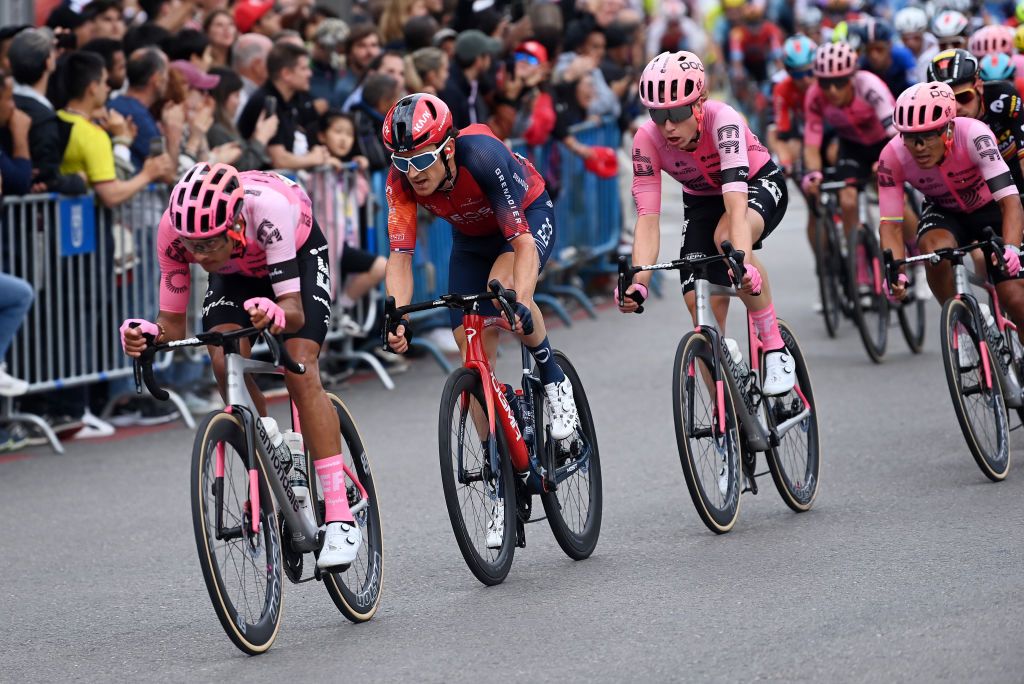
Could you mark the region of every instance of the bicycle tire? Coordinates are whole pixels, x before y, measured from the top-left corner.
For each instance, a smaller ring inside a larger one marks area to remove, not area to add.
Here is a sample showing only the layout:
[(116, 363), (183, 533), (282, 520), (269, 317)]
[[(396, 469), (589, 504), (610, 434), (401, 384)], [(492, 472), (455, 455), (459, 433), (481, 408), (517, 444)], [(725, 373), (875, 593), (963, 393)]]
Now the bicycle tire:
[(926, 333), (926, 300), (916, 298), (911, 302), (906, 302), (896, 306), (901, 330), (908, 347), (913, 354), (920, 354), (923, 350)]
[[(1011, 352), (1011, 361), (1014, 372), (1019, 384), (1020, 378), (1024, 377), (1024, 344), (1022, 344), (1016, 332), (1008, 327), (1005, 332), (1005, 343), (1009, 345), (1008, 348)], [(1024, 426), (1024, 407), (1016, 408), (1016, 412), (1022, 426)]]
[[(778, 319), (779, 330), (788, 351), (793, 358), (796, 367), (797, 385), (811, 408), (810, 414), (782, 437), (778, 446), (771, 447), (766, 454), (766, 460), (776, 488), (784, 502), (795, 512), (805, 512), (811, 508), (816, 497), (820, 476), (820, 436), (817, 412), (812, 385), (805, 359), (795, 334), (786, 322)], [(794, 389), (785, 395), (766, 397), (769, 424), (773, 427), (798, 414), (803, 405)], [(798, 458), (799, 451), (805, 452), (802, 467)], [(802, 447), (799, 439), (805, 435)], [(761, 367), (763, 375), (764, 365), (762, 361)]]
[[(878, 278), (878, 269), (882, 268), (882, 256), (876, 239), (871, 231), (861, 224), (848, 235), (847, 269), (848, 295), (851, 304), (852, 314), (869, 358), (876, 363), (881, 363), (886, 352), (889, 322), (889, 313), (888, 298), (882, 288), (876, 287), (876, 282), (871, 284), (871, 292), (863, 295), (859, 294), (858, 273), (858, 262), (859, 246), (864, 248), (868, 257), (868, 272), (870, 279)], [(862, 297), (870, 302), (866, 307)]]
[[(728, 382), (721, 378), (724, 393), (725, 419), (725, 431), (720, 437), (716, 437), (717, 412), (716, 399), (712, 397), (706, 408), (699, 409), (694, 405), (701, 390), (710, 397), (712, 393), (703, 378), (711, 376), (713, 350), (709, 341), (703, 334), (692, 331), (684, 336), (678, 345), (673, 368), (673, 410), (677, 446), (686, 484), (699, 517), (709, 529), (719, 535), (731, 530), (738, 517), (741, 489), (740, 444), (737, 418)], [(716, 453), (711, 457), (712, 466), (710, 471), (705, 467), (708, 460), (696, 452), (690, 436), (705, 436), (712, 438), (712, 448)], [(710, 495), (720, 494), (721, 505), (711, 499), (702, 475), (710, 472), (713, 481)], [(697, 425), (697, 419), (706, 419), (707, 425)], [(696, 367), (699, 359), (702, 369), (698, 372)], [(721, 447), (716, 444), (720, 438)]]
[[(557, 363), (570, 381), (577, 410), (584, 449), (589, 451), (586, 465), (576, 470), (567, 478), (559, 483), (556, 491), (543, 493), (541, 499), (549, 525), (556, 540), (566, 555), (575, 560), (581, 560), (590, 556), (596, 547), (600, 533), (603, 505), (603, 498), (599, 451), (592, 413), (579, 375), (565, 354), (556, 349), (553, 353)], [(572, 528), (563, 515), (571, 499), (581, 503), (583, 498), (574, 486), (581, 482), (586, 478), (586, 493), (587, 507), (582, 521), (576, 516), (579, 531)], [(538, 398), (536, 409), (539, 420), (538, 434), (545, 436), (543, 399)], [(576, 497), (571, 493), (576, 490)]]
[[(267, 476), (261, 465), (259, 471), (261, 534), (250, 535), (251, 521), (245, 516), (245, 506), (248, 502), (249, 480), (246, 458), (246, 437), (237, 416), (221, 411), (209, 413), (198, 427), (192, 458), (192, 511), (197, 550), (204, 579), (215, 611), (224, 630), (236, 647), (250, 655), (262, 654), (272, 645), (279, 631), (282, 609), (283, 562), (274, 501), (267, 485)], [(209, 528), (216, 525), (216, 515), (209, 504), (215, 505), (216, 457), (217, 444), (226, 444), (224, 451), (223, 500), (227, 503), (229, 498), (239, 505), (240, 514), (224, 518), (225, 528), (237, 521), (242, 543), (249, 547), (236, 556), (230, 551), (224, 551), (225, 562), (231, 556), (235, 572), (225, 575), (217, 563), (216, 531)], [(248, 600), (244, 601), (248, 615), (241, 614), (239, 599), (228, 594), (227, 585), (234, 575), (241, 585), (248, 578), (249, 572), (238, 572), (238, 561), (252, 565), (252, 578), (257, 587), (253, 601), (259, 602), (262, 593), (262, 607), (257, 619), (249, 621), (254, 614)], [(262, 547), (265, 563), (256, 562), (251, 558)], [(265, 586), (261, 593), (258, 586), (261, 573), (267, 574)], [(211, 503), (206, 497), (207, 493), (214, 499)]]
[(815, 224), (815, 257), (819, 292), (826, 331), (829, 337), (836, 338), (842, 316), (842, 302), (836, 267), (841, 267), (841, 258), (834, 240), (835, 231), (831, 218), (824, 211)]
[[(499, 584), (507, 577), (512, 565), (516, 541), (516, 514), (517, 508), (514, 478), (510, 457), (503, 430), (497, 429), (495, 435), (499, 459), (499, 473), (489, 473), (490, 468), (486, 454), (481, 451), (478, 460), (479, 482), (495, 482), (490, 487), (504, 494), (504, 526), (502, 543), (500, 549), (486, 549), (485, 538), (490, 515), (488, 502), (494, 498), (485, 485), (480, 489), (480, 505), (473, 506), (477, 518), (473, 530), (463, 514), (465, 505), (460, 503), (459, 490), (464, 484), (457, 481), (460, 454), (459, 447), (465, 445), (465, 429), (472, 420), (471, 399), (475, 399), (479, 408), (485, 406), (482, 386), (479, 375), (475, 371), (462, 367), (455, 370), (449, 376), (442, 394), (439, 421), (439, 452), (442, 484), (448, 513), (459, 548), (468, 567), (478, 580), (488, 586)], [(470, 444), (480, 445), (483, 441), (474, 433), (470, 438)], [(452, 434), (452, 417), (456, 419), (457, 435)]]
[[(969, 449), (979, 468), (991, 481), (1000, 481), (1006, 477), (1010, 464), (1008, 419), (998, 372), (991, 370), (993, 386), (986, 391), (982, 382), (983, 370), (979, 348), (980, 340), (974, 317), (969, 307), (961, 300), (954, 298), (945, 303), (942, 309), (940, 333), (944, 368), (954, 410)], [(981, 397), (980, 401), (971, 400), (969, 408), (966, 397)], [(964, 353), (964, 345), (969, 343), (970, 347)], [(966, 374), (968, 382), (963, 381)]]
[[(383, 585), (383, 538), (380, 517), (380, 503), (362, 438), (353, 418), (342, 400), (332, 393), (327, 394), (338, 415), (343, 451), (347, 465), (360, 481), (367, 493), (368, 503), (367, 507), (355, 515), (355, 522), (360, 526), (363, 542), (356, 559), (344, 572), (324, 573), (323, 578), (324, 586), (338, 609), (345, 617), (354, 623), (366, 622), (372, 618), (378, 609)], [(313, 475), (314, 469), (309, 467), (310, 485), (315, 492), (313, 496), (321, 497), (318, 480)], [(349, 501), (352, 505), (358, 501), (358, 490), (350, 491)], [(319, 525), (324, 522), (322, 513), (318, 505), (317, 512)]]

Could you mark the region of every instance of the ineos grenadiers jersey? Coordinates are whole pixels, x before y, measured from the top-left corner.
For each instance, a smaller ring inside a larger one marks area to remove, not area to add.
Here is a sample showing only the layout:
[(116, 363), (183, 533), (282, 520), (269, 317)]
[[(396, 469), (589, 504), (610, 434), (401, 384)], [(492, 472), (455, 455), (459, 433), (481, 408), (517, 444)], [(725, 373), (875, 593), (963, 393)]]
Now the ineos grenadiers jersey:
[(868, 145), (877, 144), (896, 134), (891, 122), (896, 101), (884, 82), (877, 76), (861, 69), (853, 75), (854, 96), (849, 105), (840, 108), (829, 104), (818, 83), (811, 85), (805, 98), (805, 144), (816, 147), (821, 147), (825, 123), (834, 128), (838, 137), (853, 142)]
[(450, 222), (460, 233), (471, 236), (485, 236), (501, 233), (509, 241), (530, 231), (524, 212), (545, 190), (544, 180), (528, 160), (512, 153), (484, 124), (475, 124), (462, 129), (455, 140), (455, 163), (457, 170), (454, 188), (449, 192), (437, 191), (426, 197), (416, 195), (406, 175), (392, 165), (387, 179), (388, 233), (392, 251), (410, 253), (415, 250), (417, 227), (416, 211), (418, 203), (436, 216)]
[(768, 151), (751, 131), (736, 110), (724, 103), (710, 100), (703, 104), (702, 132), (695, 151), (682, 151), (670, 146), (652, 119), (645, 122), (635, 134), (632, 151), (633, 170), (634, 174), (632, 192), (639, 215), (661, 213), (661, 174), (663, 170), (683, 186), (684, 192), (694, 195), (720, 195), (726, 192), (747, 192), (747, 181), (771, 160)]
[(1006, 163), (1000, 155), (992, 132), (982, 121), (957, 116), (954, 120), (953, 142), (941, 163), (930, 169), (922, 169), (916, 163), (900, 137), (890, 140), (881, 153), (878, 166), (879, 212), (882, 221), (903, 222), (904, 198), (904, 182), (909, 183), (923, 193), (926, 199), (941, 208), (961, 213), (971, 213), (993, 201), (1015, 194), (1017, 190)]
[[(245, 223), (244, 244), (237, 248), (219, 274), (237, 274), (256, 278), (269, 277), (275, 296), (301, 291), (296, 252), (306, 241), (311, 231), (313, 219), (310, 199), (303, 189), (291, 181), (273, 172), (249, 171), (238, 174), (244, 195), (240, 214)], [(184, 246), (172, 225), (169, 212), (165, 211), (159, 224), (157, 240), (158, 258), (161, 271), (160, 310), (182, 314), (187, 311), (190, 286), (189, 264), (195, 262), (195, 258)]]
[(981, 119), (994, 133), (1001, 156), (1006, 162), (1019, 192), (1024, 192), (1024, 176), (1021, 169), (1020, 161), (1024, 156), (1024, 109), (1020, 95), (1014, 86), (1006, 81), (985, 82), (983, 95), (984, 109)]

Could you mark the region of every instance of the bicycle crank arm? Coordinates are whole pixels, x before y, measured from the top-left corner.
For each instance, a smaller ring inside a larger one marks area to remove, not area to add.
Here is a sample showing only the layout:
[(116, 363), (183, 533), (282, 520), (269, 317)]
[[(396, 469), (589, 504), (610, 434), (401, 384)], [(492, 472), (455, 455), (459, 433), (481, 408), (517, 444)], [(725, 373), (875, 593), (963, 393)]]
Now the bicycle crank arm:
[(368, 505), (368, 498), (362, 498), (359, 502), (354, 505), (350, 506), (350, 512), (354, 515), (358, 514), (365, 509)]

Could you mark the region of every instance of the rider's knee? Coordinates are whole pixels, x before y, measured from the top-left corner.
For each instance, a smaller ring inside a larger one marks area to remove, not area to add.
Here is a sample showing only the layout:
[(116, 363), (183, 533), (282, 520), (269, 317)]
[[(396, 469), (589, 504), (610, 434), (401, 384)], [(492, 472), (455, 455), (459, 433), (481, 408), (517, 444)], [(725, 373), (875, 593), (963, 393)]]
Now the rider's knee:
[(297, 362), (303, 364), (305, 368), (305, 372), (301, 374), (297, 374), (289, 372), (285, 373), (285, 381), (289, 394), (294, 398), (308, 396), (324, 391), (320, 379), (318, 364), (314, 358), (312, 361), (302, 361), (296, 359)]
[(839, 193), (839, 200), (841, 208), (846, 209), (853, 209), (857, 207), (858, 193), (857, 189), (854, 187), (849, 187), (842, 189)]

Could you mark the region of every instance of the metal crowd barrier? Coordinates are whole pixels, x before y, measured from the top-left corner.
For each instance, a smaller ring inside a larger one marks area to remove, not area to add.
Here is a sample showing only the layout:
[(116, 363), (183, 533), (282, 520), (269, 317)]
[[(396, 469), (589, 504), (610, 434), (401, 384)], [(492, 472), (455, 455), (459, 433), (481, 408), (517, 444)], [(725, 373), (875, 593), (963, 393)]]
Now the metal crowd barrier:
[[(167, 188), (153, 185), (114, 211), (96, 204), (93, 196), (68, 197), (44, 194), (5, 198), (0, 209), (0, 271), (25, 279), (34, 289), (35, 300), (6, 357), (10, 374), (29, 382), (29, 395), (131, 376), (133, 364), (121, 351), (118, 329), (122, 320), (129, 317), (153, 318), (157, 305), (158, 267), (156, 251), (156, 227), (166, 202)], [(0, 403), (0, 423), (23, 422), (38, 427), (56, 451), (63, 454), (63, 448), (49, 425), (37, 415), (15, 411), (12, 398)], [(195, 425), (180, 396), (170, 394), (185, 423)], [(168, 353), (159, 361), (158, 368), (166, 367), (172, 359)]]

